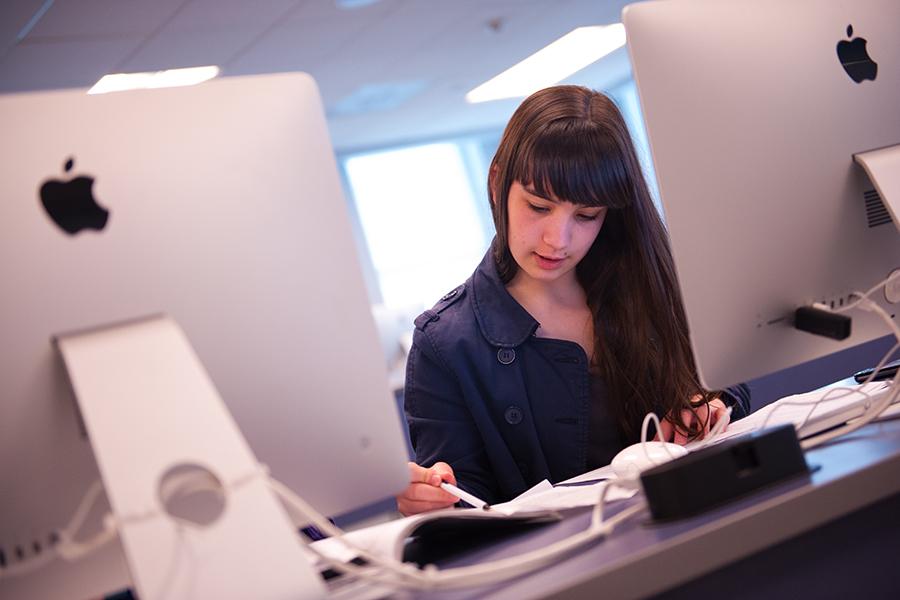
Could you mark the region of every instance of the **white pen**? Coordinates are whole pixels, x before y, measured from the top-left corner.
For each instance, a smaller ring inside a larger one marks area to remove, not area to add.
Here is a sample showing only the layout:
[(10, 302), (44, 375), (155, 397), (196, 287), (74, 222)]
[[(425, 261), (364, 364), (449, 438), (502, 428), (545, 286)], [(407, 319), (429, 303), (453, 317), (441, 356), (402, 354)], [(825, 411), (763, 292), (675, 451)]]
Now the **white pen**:
[(446, 491), (471, 505), (476, 508), (480, 508), (484, 510), (490, 510), (490, 505), (484, 501), (448, 482), (441, 482), (440, 487)]

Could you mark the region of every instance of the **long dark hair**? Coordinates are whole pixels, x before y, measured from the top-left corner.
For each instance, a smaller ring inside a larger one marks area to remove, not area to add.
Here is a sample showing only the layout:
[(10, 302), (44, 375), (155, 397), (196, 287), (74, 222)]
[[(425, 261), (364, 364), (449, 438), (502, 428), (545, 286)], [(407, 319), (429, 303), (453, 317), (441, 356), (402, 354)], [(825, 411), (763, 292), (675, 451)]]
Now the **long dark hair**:
[(717, 396), (700, 385), (689, 341), (687, 324), (664, 224), (651, 199), (627, 126), (618, 108), (607, 96), (583, 87), (565, 85), (544, 89), (528, 97), (518, 108), (507, 125), (491, 165), (489, 190), (496, 233), (494, 257), (501, 279), (508, 283), (519, 269), (508, 248), (507, 204), (510, 187), (515, 180), (534, 189), (540, 196), (553, 196), (580, 205), (609, 207), (604, 224), (592, 247), (576, 268), (576, 277), (586, 293), (595, 331), (592, 367), (605, 381), (624, 441), (636, 441), (642, 420), (647, 412), (674, 416), (676, 427), (693, 434), (698, 427), (688, 428), (680, 417), (681, 409), (693, 408), (692, 399), (700, 396), (703, 403)]

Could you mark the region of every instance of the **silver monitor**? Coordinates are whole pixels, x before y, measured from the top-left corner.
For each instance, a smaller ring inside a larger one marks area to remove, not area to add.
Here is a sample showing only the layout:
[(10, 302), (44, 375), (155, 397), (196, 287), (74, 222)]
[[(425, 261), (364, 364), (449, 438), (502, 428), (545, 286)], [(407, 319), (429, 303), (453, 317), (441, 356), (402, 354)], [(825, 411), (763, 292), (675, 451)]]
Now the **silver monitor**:
[[(877, 316), (853, 311), (852, 334), (842, 342), (795, 329), (794, 309), (814, 302), (843, 307), (854, 290), (866, 291), (900, 267), (900, 235), (864, 170), (854, 162), (854, 154), (900, 143), (900, 5), (896, 0), (711, 0), (645, 2), (626, 7), (623, 15), (631, 57), (700, 375), (708, 387), (719, 388), (808, 361), (890, 333)], [(900, 312), (900, 289), (873, 297), (891, 316)], [(877, 67), (867, 62), (859, 47), (864, 47)]]
[[(258, 459), (277, 477), (326, 515), (336, 515), (392, 495), (405, 486), (407, 454), (396, 404), (392, 398), (318, 93), (313, 79), (300, 73), (215, 80), (198, 86), (89, 96), (82, 90), (0, 96), (0, 198), (0, 340), (0, 551), (7, 565), (52, 545), (51, 532), (67, 522), (89, 485), (100, 477), (60, 360), (50, 341), (54, 335), (161, 313), (169, 314), (183, 329)], [(0, 597), (89, 597), (128, 584), (120, 547), (116, 546), (76, 564), (55, 563), (28, 578), (0, 580)]]

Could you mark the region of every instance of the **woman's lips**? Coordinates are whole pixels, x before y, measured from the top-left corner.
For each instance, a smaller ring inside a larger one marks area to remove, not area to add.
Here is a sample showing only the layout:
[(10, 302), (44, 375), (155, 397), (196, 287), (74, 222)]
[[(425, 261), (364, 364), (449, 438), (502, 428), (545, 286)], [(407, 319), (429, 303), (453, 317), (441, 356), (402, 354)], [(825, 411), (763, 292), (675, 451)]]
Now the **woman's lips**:
[(534, 253), (536, 262), (539, 267), (546, 270), (553, 270), (559, 268), (563, 263), (566, 257), (547, 257), (537, 253)]

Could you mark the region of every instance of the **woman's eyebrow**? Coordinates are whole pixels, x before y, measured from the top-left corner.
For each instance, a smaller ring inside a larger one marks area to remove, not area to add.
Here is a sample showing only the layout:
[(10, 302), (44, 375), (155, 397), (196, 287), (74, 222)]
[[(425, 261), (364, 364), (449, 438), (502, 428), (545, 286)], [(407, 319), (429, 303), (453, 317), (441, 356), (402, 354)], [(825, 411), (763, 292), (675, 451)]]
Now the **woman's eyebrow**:
[(524, 190), (529, 194), (548, 201), (558, 203), (559, 201), (546, 195), (539, 193), (532, 187), (527, 187), (523, 186)]

